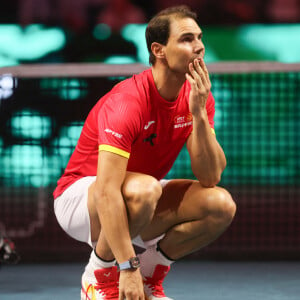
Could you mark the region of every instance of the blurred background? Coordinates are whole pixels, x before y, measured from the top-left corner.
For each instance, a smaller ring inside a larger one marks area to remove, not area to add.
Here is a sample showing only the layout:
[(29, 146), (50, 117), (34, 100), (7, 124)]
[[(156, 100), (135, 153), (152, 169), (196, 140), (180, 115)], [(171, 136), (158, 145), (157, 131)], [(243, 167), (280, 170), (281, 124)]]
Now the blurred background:
[[(148, 65), (148, 54), (144, 37), (146, 25), (151, 16), (163, 8), (177, 4), (187, 4), (198, 13), (200, 26), (203, 30), (207, 64), (233, 63), (231, 72), (211, 72), (212, 88), (216, 103), (215, 125), (217, 137), (226, 152), (228, 164), (220, 183), (231, 191), (238, 206), (238, 213), (232, 225), (224, 235), (210, 246), (189, 257), (193, 259), (300, 259), (300, 203), (300, 67), (275, 71), (242, 71), (232, 62), (263, 63), (282, 63), (294, 66), (300, 62), (300, 8), (298, 0), (181, 0), (138, 1), (119, 0), (11, 0), (1, 4), (0, 17), (0, 123), (0, 232), (14, 240), (24, 262), (63, 261), (86, 261), (90, 251), (89, 247), (70, 238), (60, 229), (54, 217), (52, 192), (59, 177), (62, 173), (75, 146), (87, 114), (96, 101), (124, 76), (85, 76), (79, 74), (84, 66), (77, 65), (77, 76), (46, 75), (50, 64), (84, 63), (128, 64), (130, 73), (130, 64)], [(192, 178), (187, 152), (184, 148), (167, 178)], [(22, 75), (22, 65), (41, 64), (45, 66), (41, 76), (27, 77)], [(19, 67), (20, 75), (11, 75), (9, 67)]]
[(199, 17), (199, 22), (204, 32), (204, 40), (207, 50), (206, 63), (228, 60), (262, 61), (267, 60), (285, 62), (300, 62), (300, 6), (298, 0), (268, 0), (264, 1), (254, 0), (157, 0), (150, 1), (132, 0), (60, 0), (12, 0), (1, 3), (0, 16), (0, 67), (15, 65), (22, 63), (87, 62), (129, 63), (134, 62), (148, 63), (148, 55), (144, 38), (144, 33), (147, 22), (151, 16), (162, 9), (175, 4), (187, 4), (197, 12)]

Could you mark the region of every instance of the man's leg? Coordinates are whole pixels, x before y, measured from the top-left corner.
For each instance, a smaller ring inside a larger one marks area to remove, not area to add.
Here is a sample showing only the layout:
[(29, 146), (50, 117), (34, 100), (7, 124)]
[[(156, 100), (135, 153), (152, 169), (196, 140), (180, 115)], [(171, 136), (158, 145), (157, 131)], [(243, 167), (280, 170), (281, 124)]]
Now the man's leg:
[[(82, 299), (86, 299), (94, 297), (97, 299), (106, 299), (104, 294), (115, 295), (117, 300), (117, 288), (118, 274), (115, 266), (115, 260), (110, 248), (102, 231), (94, 201), (93, 196), (95, 184), (92, 184), (89, 189), (88, 204), (91, 226), (91, 237), (93, 242), (97, 242), (96, 247), (91, 254), (89, 262), (85, 269), (82, 280), (83, 291), (82, 294)], [(122, 192), (128, 215), (128, 220), (131, 237), (133, 238), (139, 234), (142, 230), (148, 227), (153, 217), (158, 200), (161, 196), (162, 190), (160, 183), (153, 177), (141, 174), (128, 172), (122, 187)]]
[[(160, 183), (154, 177), (138, 173), (129, 172), (128, 171), (122, 188), (122, 192), (128, 213), (128, 219), (131, 238), (134, 238), (149, 225), (152, 220), (158, 201), (162, 193), (162, 189)], [(101, 231), (101, 227), (93, 199), (94, 183), (89, 187), (88, 205), (91, 223), (91, 235), (92, 241), (97, 242), (96, 250), (97, 254), (107, 260), (113, 259), (114, 257)]]
[(224, 232), (231, 222), (235, 214), (236, 207), (229, 193), (225, 190), (219, 187), (209, 188), (203, 188), (198, 182), (190, 180), (172, 180), (163, 188), (163, 192), (158, 204), (152, 221), (148, 227), (141, 233), (143, 240), (147, 241), (153, 239), (162, 234), (165, 234), (158, 244), (147, 249), (141, 256), (142, 267), (141, 271), (146, 280), (147, 293), (150, 299), (170, 299), (164, 295), (162, 287), (162, 282), (167, 273), (172, 262), (188, 254), (196, 251), (207, 245), (213, 241)]
[(162, 195), (159, 201), (152, 221), (145, 231), (143, 231), (141, 235), (144, 240), (150, 240), (164, 233), (164, 237), (160, 242), (160, 248), (171, 258), (176, 260), (188, 254), (198, 250), (212, 242), (223, 233), (230, 224), (235, 214), (236, 206), (229, 193), (224, 189), (219, 187), (209, 188), (203, 188), (198, 182), (189, 180), (172, 180), (164, 187)]

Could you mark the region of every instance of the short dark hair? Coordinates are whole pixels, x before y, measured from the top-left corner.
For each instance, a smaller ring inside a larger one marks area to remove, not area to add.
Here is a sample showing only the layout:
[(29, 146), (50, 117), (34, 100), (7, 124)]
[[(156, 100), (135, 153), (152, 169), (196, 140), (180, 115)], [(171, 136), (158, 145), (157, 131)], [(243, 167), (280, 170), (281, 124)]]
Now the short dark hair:
[(155, 62), (156, 58), (151, 50), (151, 46), (153, 42), (157, 42), (163, 45), (166, 45), (168, 41), (170, 33), (170, 25), (171, 17), (180, 18), (189, 18), (194, 19), (197, 23), (197, 14), (191, 10), (188, 6), (184, 5), (179, 5), (181, 6), (176, 6), (167, 8), (163, 10), (158, 13), (150, 20), (146, 29), (146, 37), (147, 47), (150, 55), (149, 58), (149, 62), (152, 66)]

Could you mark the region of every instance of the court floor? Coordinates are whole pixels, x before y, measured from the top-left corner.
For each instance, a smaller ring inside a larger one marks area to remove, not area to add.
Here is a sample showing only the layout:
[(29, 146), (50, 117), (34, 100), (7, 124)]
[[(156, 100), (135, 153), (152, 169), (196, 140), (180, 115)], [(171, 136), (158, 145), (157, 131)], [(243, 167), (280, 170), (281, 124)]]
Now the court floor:
[[(300, 262), (237, 262), (193, 261), (180, 261), (173, 265), (171, 270), (165, 282), (165, 290), (167, 295), (177, 300), (281, 300), (300, 300)], [(80, 299), (79, 295), (80, 287), (80, 279), (84, 266), (83, 264), (21, 264), (14, 266), (2, 266), (0, 269), (0, 300), (71, 300)]]

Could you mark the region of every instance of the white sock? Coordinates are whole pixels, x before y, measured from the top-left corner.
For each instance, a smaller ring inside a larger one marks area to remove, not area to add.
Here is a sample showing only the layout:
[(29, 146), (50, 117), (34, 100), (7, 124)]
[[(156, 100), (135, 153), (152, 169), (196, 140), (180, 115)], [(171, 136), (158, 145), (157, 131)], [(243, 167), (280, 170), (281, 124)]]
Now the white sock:
[(89, 261), (85, 268), (85, 274), (89, 277), (94, 278), (94, 271), (98, 269), (109, 268), (115, 265), (116, 261), (117, 260), (109, 261), (110, 262), (104, 261), (96, 255), (95, 251), (94, 249), (91, 253)]
[(152, 246), (151, 246), (144, 251), (143, 253), (138, 255), (140, 260), (141, 266), (141, 272), (144, 276), (151, 277), (153, 273), (155, 268), (158, 264), (166, 266), (170, 266), (174, 261), (169, 259), (158, 250), (157, 249), (157, 245), (156, 244)]

